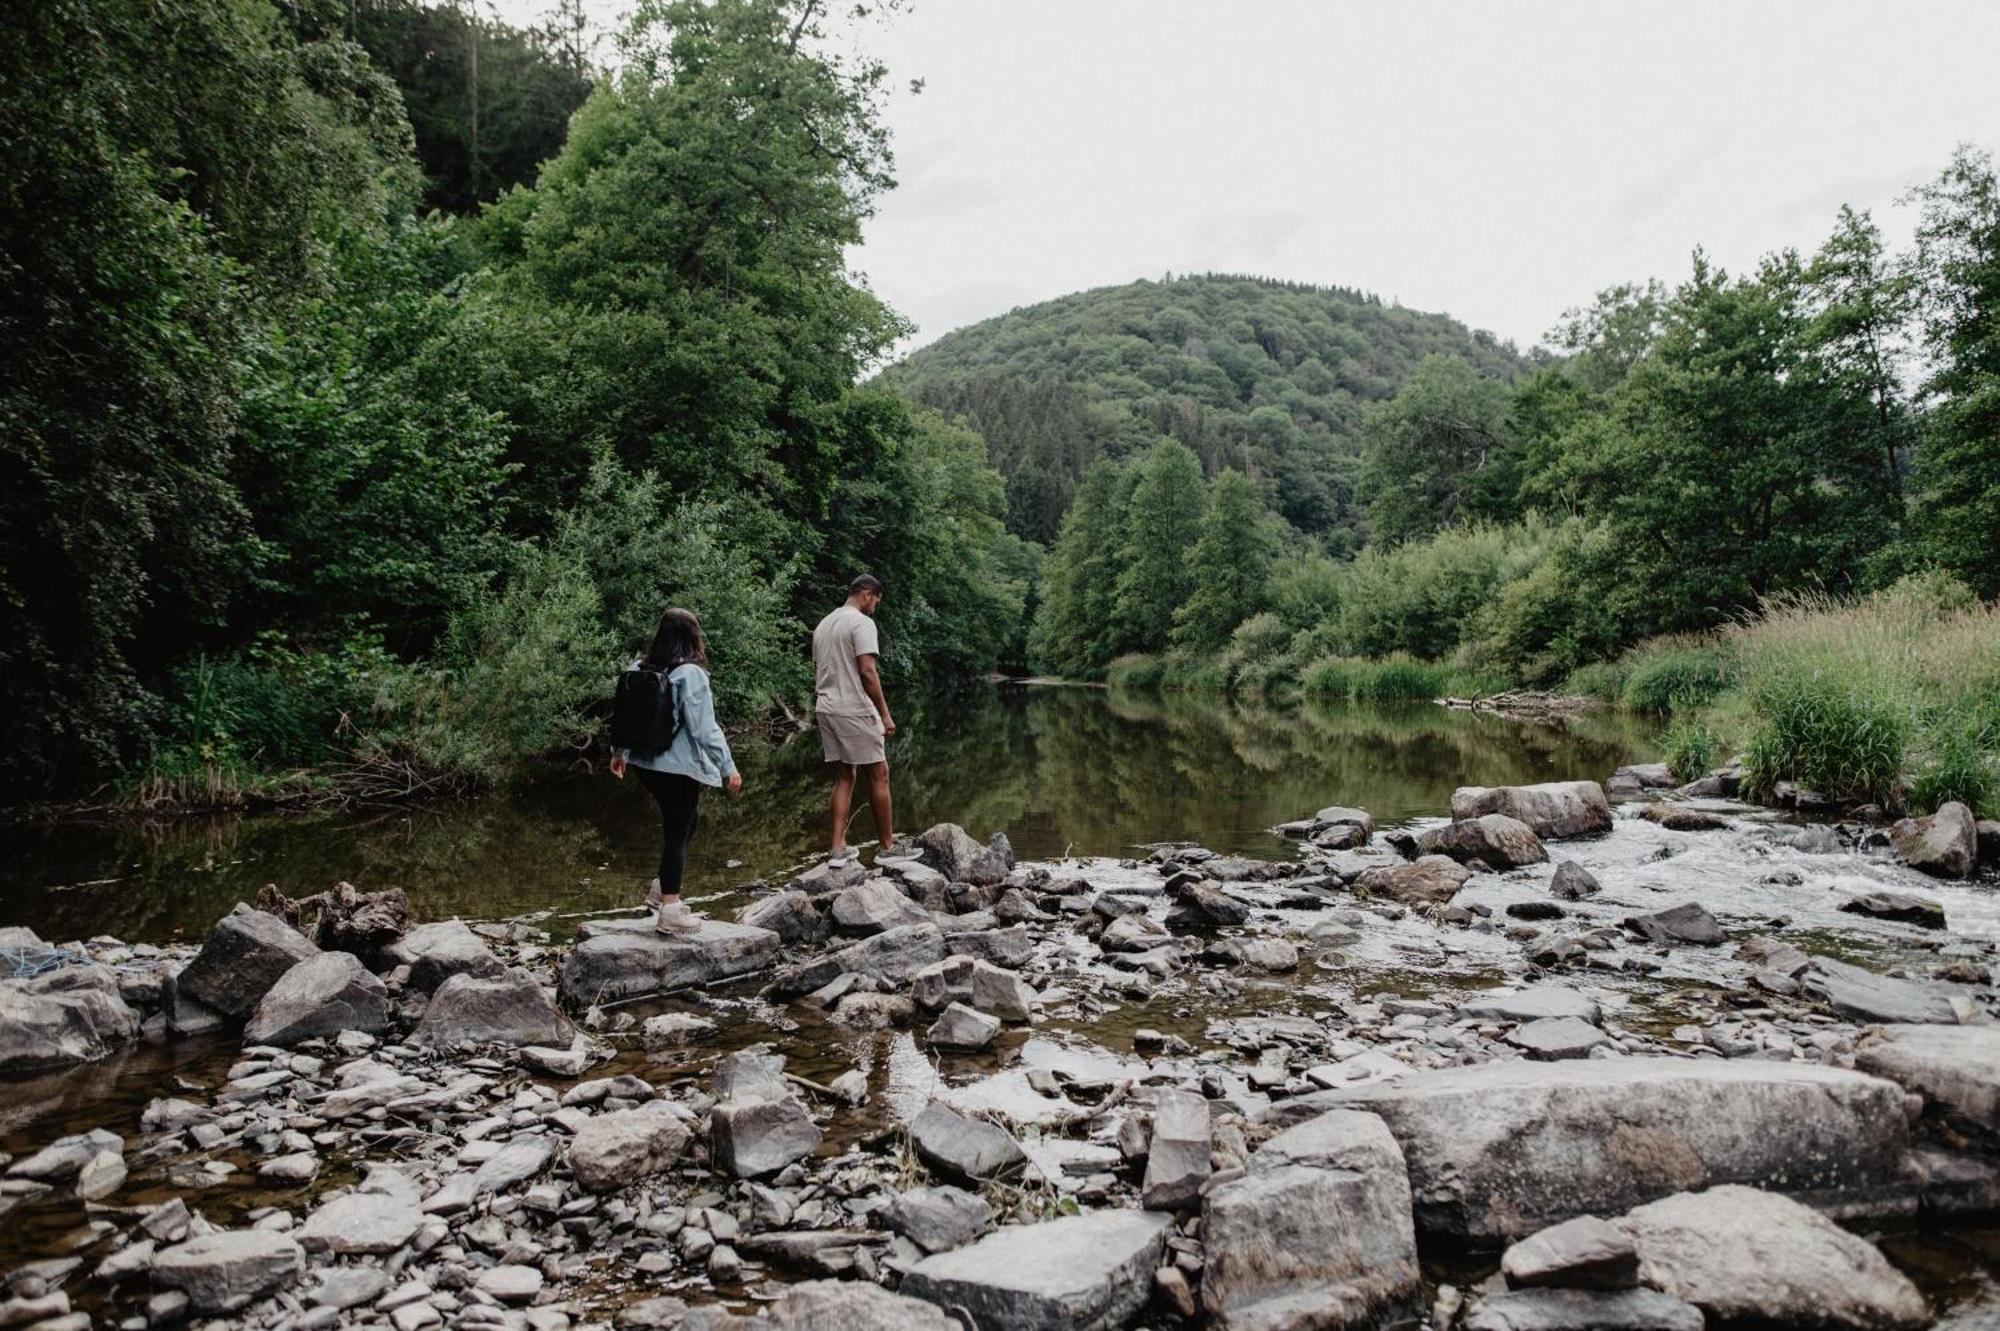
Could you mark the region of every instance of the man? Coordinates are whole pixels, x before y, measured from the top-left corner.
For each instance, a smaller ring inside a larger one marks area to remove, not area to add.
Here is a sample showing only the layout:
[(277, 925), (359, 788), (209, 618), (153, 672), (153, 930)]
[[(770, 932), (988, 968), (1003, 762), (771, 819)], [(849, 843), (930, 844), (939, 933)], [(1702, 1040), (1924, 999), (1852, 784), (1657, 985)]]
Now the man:
[(831, 846), (833, 862), (844, 863), (856, 857), (846, 843), (846, 832), (857, 778), (865, 772), (869, 798), (880, 842), (878, 857), (904, 853), (895, 843), (892, 829), (891, 790), (884, 742), (896, 729), (877, 671), (878, 639), (873, 617), (883, 598), (883, 586), (877, 578), (863, 573), (851, 582), (845, 603), (825, 616), (813, 631), (813, 652), (816, 681), (816, 714), (826, 762), (838, 765), (831, 801)]

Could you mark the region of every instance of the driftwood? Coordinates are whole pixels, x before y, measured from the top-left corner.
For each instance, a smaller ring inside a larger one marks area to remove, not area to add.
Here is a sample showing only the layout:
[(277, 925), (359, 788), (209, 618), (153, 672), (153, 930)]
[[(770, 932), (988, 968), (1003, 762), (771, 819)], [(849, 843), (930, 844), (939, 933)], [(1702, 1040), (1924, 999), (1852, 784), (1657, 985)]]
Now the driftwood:
[(403, 936), (408, 922), (408, 904), (402, 888), (392, 888), (374, 892), (363, 892), (344, 880), (328, 891), (301, 898), (291, 898), (275, 885), (267, 883), (258, 893), (256, 908), (278, 916), (300, 930), (308, 911), (316, 912), (315, 942), (323, 950), (350, 951), (373, 969), (382, 959), (383, 950)]
[(1437, 700), (1440, 705), (1453, 709), (1488, 712), (1520, 720), (1559, 723), (1598, 706), (1597, 700), (1584, 696), (1533, 690), (1511, 690), (1498, 694), (1468, 698), (1446, 697)]

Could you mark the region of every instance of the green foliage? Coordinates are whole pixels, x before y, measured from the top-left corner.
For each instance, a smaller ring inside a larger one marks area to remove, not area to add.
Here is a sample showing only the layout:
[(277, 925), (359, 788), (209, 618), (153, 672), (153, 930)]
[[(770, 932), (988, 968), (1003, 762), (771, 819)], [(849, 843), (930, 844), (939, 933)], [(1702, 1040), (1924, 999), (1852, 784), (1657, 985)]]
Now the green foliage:
[(1229, 646), (1223, 658), (1225, 671), (1232, 689), (1247, 693), (1265, 693), (1296, 683), (1299, 663), (1293, 651), (1295, 634), (1280, 616), (1270, 611), (1264, 611), (1243, 621), (1231, 635)]
[(1339, 635), (1345, 651), (1365, 657), (1400, 652), (1433, 659), (1451, 653), (1470, 632), (1483, 611), (1506, 585), (1520, 579), (1541, 563), (1553, 537), (1552, 529), (1539, 521), (1510, 527), (1452, 527), (1428, 539), (1391, 548), (1369, 547), (1348, 566), (1340, 595)]
[(1111, 687), (1134, 689), (1159, 687), (1165, 676), (1168, 664), (1161, 656), (1139, 653), (1132, 653), (1118, 657), (1109, 663), (1105, 672), (1106, 681)]
[(1123, 535), (1123, 553), (1111, 608), (1113, 622), (1122, 645), (1137, 650), (1159, 650), (1167, 645), (1176, 613), (1193, 594), (1197, 580), (1187, 554), (1199, 537), (1207, 490), (1199, 460), (1186, 446), (1172, 439), (1162, 439), (1136, 468)]
[(1621, 700), (1625, 681), (1625, 669), (1621, 661), (1599, 661), (1580, 666), (1569, 673), (1563, 680), (1561, 692), (1613, 703)]
[(1372, 540), (1391, 545), (1426, 535), (1460, 520), (1504, 519), (1512, 510), (1520, 479), (1506, 430), (1510, 393), (1504, 380), (1481, 373), (1461, 358), (1432, 354), (1426, 357), (1393, 398), (1370, 409), (1363, 422), (1364, 441), (1357, 493), (1367, 506), (1368, 529)]
[(1174, 612), (1171, 640), (1182, 651), (1220, 650), (1238, 624), (1264, 607), (1276, 540), (1249, 481), (1234, 469), (1225, 469), (1214, 479), (1189, 560), (1193, 590)]
[(1889, 704), (1852, 687), (1841, 678), (1782, 674), (1763, 681), (1751, 697), (1758, 720), (1746, 750), (1746, 786), (1760, 798), (1769, 798), (1779, 782), (1792, 781), (1836, 800), (1889, 802), (1903, 767), (1906, 733), (1901, 719)]
[(1727, 648), (1714, 640), (1677, 638), (1652, 642), (1647, 649), (1628, 658), (1620, 700), (1634, 710), (1662, 713), (1704, 707), (1737, 681), (1740, 671)]
[(1961, 801), (1981, 817), (2000, 813), (2000, 735), (1969, 714), (1948, 713), (1931, 719), (1917, 743), (1921, 753), (1911, 774), (1908, 803), (1913, 813), (1933, 813), (1942, 803)]
[(1683, 719), (1675, 722), (1662, 734), (1660, 742), (1663, 757), (1676, 780), (1687, 783), (1705, 776), (1717, 766), (1722, 752), (1722, 739), (1713, 729), (1697, 721)]
[(1378, 658), (1330, 657), (1315, 662), (1304, 670), (1300, 684), (1306, 695), (1328, 699), (1361, 700), (1431, 700), (1451, 692), (1458, 679), (1449, 667), (1416, 659), (1402, 652)]
[(1118, 652), (1112, 617), (1113, 595), (1124, 562), (1124, 534), (1130, 490), (1130, 476), (1108, 463), (1099, 463), (1085, 475), (1044, 568), (1042, 600), (1029, 637), (1029, 657), (1036, 663), (1068, 674), (1088, 676), (1102, 672)]

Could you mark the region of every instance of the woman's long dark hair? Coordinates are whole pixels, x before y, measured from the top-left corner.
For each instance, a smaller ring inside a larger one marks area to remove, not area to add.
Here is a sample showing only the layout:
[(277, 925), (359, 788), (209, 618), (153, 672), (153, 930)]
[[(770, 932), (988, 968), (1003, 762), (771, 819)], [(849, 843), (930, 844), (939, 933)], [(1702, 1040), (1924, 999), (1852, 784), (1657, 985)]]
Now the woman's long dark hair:
[(706, 669), (708, 661), (700, 622), (694, 612), (681, 608), (668, 608), (663, 612), (646, 659), (647, 664), (657, 668), (670, 670), (684, 664), (694, 663)]

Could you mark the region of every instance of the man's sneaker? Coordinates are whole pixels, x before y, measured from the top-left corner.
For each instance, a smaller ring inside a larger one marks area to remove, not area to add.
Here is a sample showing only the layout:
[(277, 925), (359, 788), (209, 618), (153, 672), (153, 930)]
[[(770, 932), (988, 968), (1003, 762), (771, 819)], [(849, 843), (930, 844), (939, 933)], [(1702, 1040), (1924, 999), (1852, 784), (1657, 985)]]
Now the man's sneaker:
[(876, 858), (878, 863), (885, 860), (903, 861), (916, 859), (921, 852), (914, 840), (908, 835), (894, 837), (877, 851)]
[(663, 895), (660, 881), (657, 877), (650, 881), (649, 888), (645, 901), (646, 908), (657, 910), (663, 902)]
[(656, 928), (659, 933), (671, 935), (684, 935), (698, 932), (702, 926), (703, 920), (691, 911), (681, 900), (662, 901), (658, 909)]
[(831, 866), (842, 866), (855, 862), (858, 858), (858, 851), (849, 845), (833, 851), (826, 862)]

